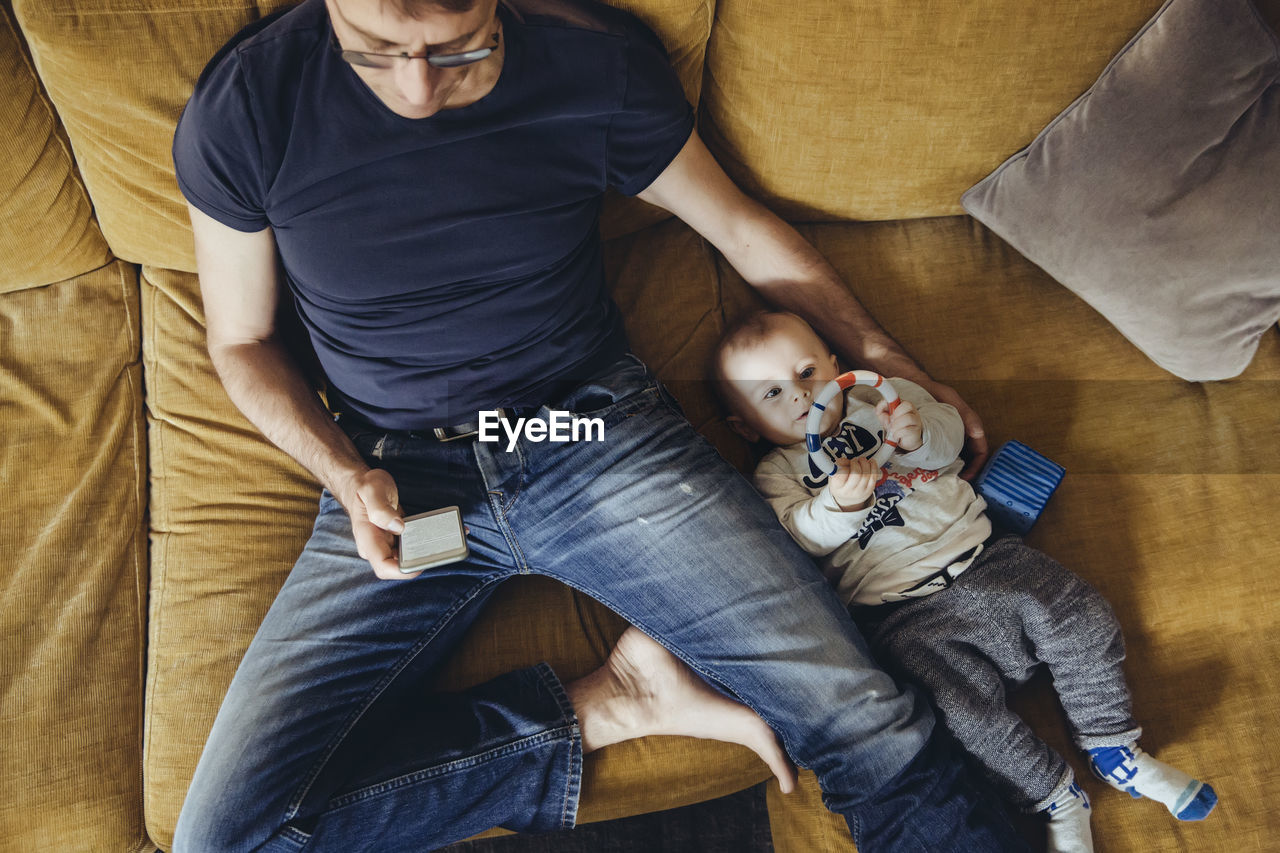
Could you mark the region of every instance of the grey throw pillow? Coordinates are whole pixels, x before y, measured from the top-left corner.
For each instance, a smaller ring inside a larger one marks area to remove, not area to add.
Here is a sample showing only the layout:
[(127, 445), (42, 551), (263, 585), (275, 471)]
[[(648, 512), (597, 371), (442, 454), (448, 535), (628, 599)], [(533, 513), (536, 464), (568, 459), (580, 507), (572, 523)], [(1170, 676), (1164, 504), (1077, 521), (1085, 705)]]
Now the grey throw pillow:
[(1280, 318), (1280, 43), (1249, 0), (1169, 0), (1103, 71), (1096, 83), (1042, 131), (1035, 141), (962, 196), (965, 209), (1057, 280), (1086, 300), (1159, 365), (1188, 380), (1210, 380), (1235, 376), (1247, 366), (1263, 334)]

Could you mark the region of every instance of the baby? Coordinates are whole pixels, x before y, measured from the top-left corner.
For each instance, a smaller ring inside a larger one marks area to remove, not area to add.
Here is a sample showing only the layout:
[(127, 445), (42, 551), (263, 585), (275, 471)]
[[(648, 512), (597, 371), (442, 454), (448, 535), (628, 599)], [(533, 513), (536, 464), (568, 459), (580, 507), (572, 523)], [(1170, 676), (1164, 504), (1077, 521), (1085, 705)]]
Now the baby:
[[(984, 502), (959, 475), (963, 427), (955, 408), (935, 401), (922, 387), (902, 379), (890, 380), (903, 401), (891, 414), (875, 390), (855, 386), (829, 404), (821, 422), (822, 444), (838, 466), (830, 478), (811, 463), (804, 442), (807, 416), (816, 394), (840, 372), (834, 355), (806, 322), (791, 313), (761, 312), (734, 327), (721, 342), (714, 364), (733, 428), (749, 440), (775, 445), (755, 469), (755, 483), (797, 542), (818, 559), (884, 666), (923, 687), (939, 711), (939, 718), (988, 773), (998, 788), (1019, 808), (1047, 815), (1051, 851), (1092, 851), (1088, 800), (1067, 763), (1005, 705), (1005, 683), (1023, 684), (1041, 662), (1048, 667), (1077, 744), (1086, 752), (1093, 772), (1117, 789), (1163, 803), (1178, 820), (1203, 820), (1217, 803), (1213, 788), (1144, 753), (1136, 743), (1142, 730), (1132, 718), (1130, 694), (1121, 669), (1124, 652), (1121, 631), (1108, 603), (1086, 582), (1013, 536), (993, 537)], [(870, 459), (886, 439), (898, 445), (882, 472)]]

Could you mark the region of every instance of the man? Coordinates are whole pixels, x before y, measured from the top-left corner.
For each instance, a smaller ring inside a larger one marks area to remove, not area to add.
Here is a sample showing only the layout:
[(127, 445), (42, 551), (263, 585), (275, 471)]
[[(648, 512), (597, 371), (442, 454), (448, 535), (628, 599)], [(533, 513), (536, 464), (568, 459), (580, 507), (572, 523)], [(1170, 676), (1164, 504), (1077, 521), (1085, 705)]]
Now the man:
[[(583, 754), (615, 740), (661, 732), (735, 740), (756, 749), (788, 786), (791, 770), (762, 719), (780, 734), (792, 758), (817, 771), (831, 806), (845, 816), (862, 850), (1010, 849), (1019, 843), (961, 777), (957, 760), (933, 734), (932, 716), (870, 664), (865, 646), (822, 578), (755, 494), (695, 433), (628, 349), (603, 280), (596, 220), (606, 184), (668, 209), (703, 234), (772, 302), (808, 317), (863, 364), (929, 381), (848, 295), (834, 271), (793, 230), (734, 188), (692, 131), (692, 113), (655, 37), (627, 14), (573, 0), (499, 5), (493, 0), (312, 0), (245, 30), (210, 62), (179, 125), (174, 150), (179, 182), (190, 204), (212, 358), (231, 398), (265, 435), (307, 467), (326, 488), (312, 537), (246, 654), (212, 730), (178, 824), (174, 850), (424, 850), (498, 824), (525, 831), (573, 826)], [(597, 597), (634, 623), (602, 670), (566, 686), (544, 665), (506, 675), (459, 695), (423, 696), (414, 684), (445, 657), (498, 583), (520, 572), (542, 572)], [(462, 508), (471, 556), (415, 575), (400, 572), (394, 542), (405, 514), (456, 504)], [(564, 410), (602, 419), (604, 442), (522, 443), (512, 451), (475, 440), (477, 413), (503, 406), (514, 418)], [(329, 381), (334, 416), (321, 405), (279, 341), (273, 317), (287, 286)], [(750, 709), (713, 691), (663, 647)]]

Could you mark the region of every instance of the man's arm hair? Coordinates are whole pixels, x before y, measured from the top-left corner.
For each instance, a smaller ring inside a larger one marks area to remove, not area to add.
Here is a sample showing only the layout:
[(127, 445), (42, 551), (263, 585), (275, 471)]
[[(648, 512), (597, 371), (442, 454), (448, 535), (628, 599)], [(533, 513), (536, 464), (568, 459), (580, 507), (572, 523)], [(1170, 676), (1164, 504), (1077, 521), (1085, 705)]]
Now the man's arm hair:
[(851, 361), (887, 375), (928, 378), (922, 370), (862, 307), (827, 260), (788, 223), (737, 189), (694, 132), (674, 161), (637, 197), (671, 211), (711, 242), (744, 278), (771, 304), (804, 317), (833, 348)]

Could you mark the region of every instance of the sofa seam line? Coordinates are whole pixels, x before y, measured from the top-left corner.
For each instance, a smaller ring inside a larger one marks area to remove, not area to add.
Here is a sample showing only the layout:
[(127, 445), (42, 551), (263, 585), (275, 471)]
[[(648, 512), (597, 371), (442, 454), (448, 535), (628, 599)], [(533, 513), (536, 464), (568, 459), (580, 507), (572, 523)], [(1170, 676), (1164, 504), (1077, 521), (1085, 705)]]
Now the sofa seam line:
[[(159, 547), (161, 564), (164, 568), (157, 580), (154, 571), (155, 560), (149, 560), (148, 590), (157, 606), (148, 619), (148, 640), (154, 635), (158, 635), (163, 628), (162, 605), (167, 593), (167, 583), (169, 547), (169, 536), (165, 535)], [(156, 515), (167, 519), (167, 508), (162, 500), (157, 502), (154, 490), (148, 488), (149, 520), (146, 539), (151, 543), (151, 531)], [(144, 694), (144, 725), (146, 729), (144, 740), (144, 777), (147, 762), (146, 758), (152, 751), (154, 732), (151, 716), (146, 710), (150, 693), (148, 689)], [(163, 422), (160, 429), (155, 431), (147, 430), (150, 447), (154, 448), (156, 458), (163, 459), (165, 454)], [(149, 686), (159, 679), (158, 662), (153, 655), (147, 653), (147, 677), (144, 683)], [(153, 342), (157, 340), (154, 327), (156, 313), (154, 309), (147, 315), (150, 334), (144, 334), (145, 338)], [(158, 371), (147, 371), (147, 359), (143, 357), (143, 370), (151, 375), (153, 382), (158, 378)], [(154, 393), (147, 393), (147, 397), (155, 401), (162, 396), (163, 392), (153, 387)], [(144, 785), (143, 807), (146, 815), (148, 796)], [(141, 270), (139, 270), (140, 300), (142, 288)], [(158, 298), (158, 294), (153, 294), (152, 299)], [(155, 291), (155, 285), (148, 285)]]
[[(133, 532), (134, 547), (134, 612), (141, 655), (138, 668), (139, 686), (138, 778), (139, 784), (138, 822), (139, 836), (135, 850), (142, 850), (149, 838), (146, 827), (145, 795), (145, 761), (146, 739), (144, 734), (147, 691), (147, 639), (146, 589), (150, 575), (148, 540), (146, 534), (148, 511), (146, 480), (149, 472), (143, 458), (147, 436), (145, 428), (144, 393), (135, 384), (131, 371), (126, 367), (124, 374), (132, 396), (137, 404), (130, 407), (130, 417), (134, 422), (131, 439), (134, 474), (133, 494), (137, 513), (137, 526)], [(117, 279), (120, 286), (127, 319), (132, 317), (130, 296), (136, 294), (140, 301), (140, 291), (129, 292), (126, 269), (134, 269), (121, 263), (117, 270)], [(138, 364), (140, 375), (142, 370), (141, 348), (142, 336), (140, 311), (137, 320), (137, 352), (132, 363)], [(131, 338), (134, 326), (130, 322)]]

